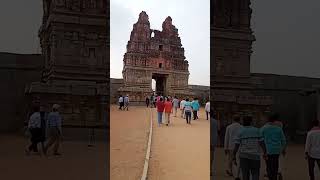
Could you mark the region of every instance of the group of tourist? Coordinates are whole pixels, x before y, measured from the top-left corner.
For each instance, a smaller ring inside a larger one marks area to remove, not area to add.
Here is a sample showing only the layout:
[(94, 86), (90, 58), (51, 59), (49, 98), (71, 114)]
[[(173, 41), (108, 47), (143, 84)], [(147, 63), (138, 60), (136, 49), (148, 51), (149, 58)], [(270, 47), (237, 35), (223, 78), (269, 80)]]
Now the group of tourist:
[(129, 96), (128, 95), (124, 96), (120, 95), (118, 100), (119, 104), (119, 110), (127, 110), (128, 112), (129, 104)]
[[(282, 129), (283, 125), (277, 113), (274, 113), (268, 116), (268, 121), (263, 127), (259, 128), (253, 126), (253, 121), (251, 116), (246, 116), (242, 117), (242, 124), (240, 123), (241, 119), (240, 116), (235, 116), (232, 123), (226, 128), (224, 144), (224, 150), (227, 157), (227, 169), (226, 174), (233, 177), (237, 180), (259, 180), (260, 176), (260, 161), (262, 156), (267, 167), (265, 176), (270, 180), (282, 179), (281, 157), (285, 157), (286, 153), (286, 138)], [(308, 161), (309, 169), (309, 174), (310, 180), (315, 180), (314, 171), (315, 163), (317, 163), (320, 170), (320, 125), (319, 121), (313, 121), (313, 128), (308, 133), (305, 148), (305, 156)], [(214, 172), (214, 168), (213, 164), (214, 154), (218, 139), (218, 124), (215, 116), (213, 113), (211, 121), (211, 167)]]
[[(146, 106), (149, 107), (151, 100), (151, 105), (150, 107), (154, 106), (153, 107), (157, 108), (158, 120), (158, 124), (159, 128), (162, 124), (164, 124), (169, 127), (170, 121), (170, 115), (174, 113), (174, 117), (177, 117), (178, 110), (180, 109), (181, 113), (181, 118), (186, 119), (186, 124), (191, 124), (191, 119), (195, 120), (199, 120), (198, 114), (199, 108), (200, 110), (200, 105), (198, 99), (199, 98), (195, 98), (191, 101), (187, 98), (179, 100), (176, 96), (172, 98), (170, 96), (166, 97), (164, 97), (160, 95), (155, 95), (157, 96), (146, 97)], [(207, 117), (207, 121), (208, 120), (210, 113), (210, 102), (207, 102), (206, 105), (205, 109)], [(163, 116), (164, 113), (164, 123), (162, 122)]]
[[(43, 107), (41, 106), (35, 106), (28, 122), (28, 131), (30, 132), (31, 136), (31, 143), (25, 150), (27, 155), (28, 155), (32, 152), (37, 153), (39, 153), (38, 146), (39, 143), (41, 143), (42, 151), (43, 154), (46, 155), (49, 148), (53, 145), (54, 145), (53, 149), (54, 155), (61, 155), (58, 150), (59, 150), (60, 140), (61, 142), (62, 128), (62, 119), (60, 113), (59, 115), (59, 110), (60, 106), (58, 104), (54, 104), (50, 113), (45, 112)], [(46, 144), (46, 142), (47, 138), (48, 140)]]

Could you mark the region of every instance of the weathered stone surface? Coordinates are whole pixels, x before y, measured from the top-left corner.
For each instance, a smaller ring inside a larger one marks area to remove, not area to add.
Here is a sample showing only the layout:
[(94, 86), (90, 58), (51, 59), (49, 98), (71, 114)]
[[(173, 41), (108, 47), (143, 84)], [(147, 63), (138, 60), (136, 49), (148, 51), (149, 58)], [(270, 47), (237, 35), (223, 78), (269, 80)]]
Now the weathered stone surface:
[(173, 95), (182, 96), (192, 96), (192, 92), (189, 91), (188, 84), (189, 73), (188, 68), (188, 62), (185, 58), (184, 53), (184, 48), (182, 47), (181, 40), (178, 34), (178, 29), (172, 24), (172, 20), (170, 16), (166, 18), (162, 25), (162, 31), (155, 30), (151, 29), (148, 15), (144, 11), (139, 14), (139, 19), (134, 25), (127, 46), (127, 51), (124, 56), (123, 62), (124, 62), (123, 74), (124, 86), (119, 89), (119, 93), (124, 95), (129, 94), (132, 102), (137, 102), (144, 101), (145, 97), (149, 95), (153, 92), (151, 86), (151, 80), (155, 79), (157, 83), (156, 92), (158, 94), (175, 96)]
[(250, 58), (252, 51), (252, 43), (255, 39), (250, 26), (251, 15), (252, 11), (250, 7), (250, 0), (239, 1), (233, 0), (213, 0), (213, 22), (211, 23), (211, 27), (213, 42), (213, 55), (211, 56), (213, 59), (213, 73), (211, 74), (212, 92), (213, 107), (214, 107), (219, 118), (222, 124), (231, 123), (233, 114), (248, 114), (252, 115), (257, 125), (261, 125), (262, 114), (266, 111), (270, 111), (270, 107), (273, 102), (271, 97), (265, 96), (257, 96), (252, 93), (254, 89), (250, 71)]
[(42, 81), (32, 83), (26, 89), (26, 93), (30, 99), (30, 107), (34, 104), (41, 104), (50, 110), (50, 106), (56, 103), (61, 105), (61, 112), (64, 118), (64, 125), (87, 127), (90, 126), (106, 126), (106, 120), (107, 106), (109, 103), (109, 71), (108, 67), (109, 61), (109, 52), (107, 48), (107, 22), (107, 6), (106, 1), (102, 0), (88, 1), (77, 0), (69, 1), (71, 0), (50, 1), (44, 0), (44, 10), (43, 23), (39, 31), (40, 42), (45, 63), (42, 73)]

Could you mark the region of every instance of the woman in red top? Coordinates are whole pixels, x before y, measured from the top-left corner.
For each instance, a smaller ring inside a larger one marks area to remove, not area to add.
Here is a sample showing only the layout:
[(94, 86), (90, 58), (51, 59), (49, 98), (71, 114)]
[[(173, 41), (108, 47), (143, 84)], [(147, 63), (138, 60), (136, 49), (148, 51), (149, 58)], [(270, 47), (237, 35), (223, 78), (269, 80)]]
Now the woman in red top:
[(164, 106), (165, 118), (165, 125), (166, 123), (167, 127), (170, 122), (170, 115), (172, 112), (172, 103), (170, 99), (171, 98), (167, 98), (165, 104), (164, 102), (165, 108)]
[(159, 128), (162, 123), (162, 116), (164, 109), (164, 103), (162, 98), (160, 98), (159, 101), (158, 100), (156, 104), (158, 115), (158, 122)]

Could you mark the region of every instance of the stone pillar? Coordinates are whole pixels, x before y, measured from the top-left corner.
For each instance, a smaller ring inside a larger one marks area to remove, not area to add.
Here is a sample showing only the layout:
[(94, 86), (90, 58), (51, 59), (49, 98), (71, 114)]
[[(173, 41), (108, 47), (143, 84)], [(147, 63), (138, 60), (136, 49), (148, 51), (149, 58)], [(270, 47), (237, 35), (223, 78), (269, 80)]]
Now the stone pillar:
[(316, 91), (317, 95), (317, 120), (320, 121), (320, 87), (317, 87)]

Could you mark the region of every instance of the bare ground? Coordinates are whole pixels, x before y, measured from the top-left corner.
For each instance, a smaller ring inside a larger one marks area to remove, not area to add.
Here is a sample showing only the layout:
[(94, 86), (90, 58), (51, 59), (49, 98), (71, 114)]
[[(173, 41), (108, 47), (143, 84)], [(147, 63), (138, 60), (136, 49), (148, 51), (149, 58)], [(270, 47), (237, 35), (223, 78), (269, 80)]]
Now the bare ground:
[(209, 142), (210, 136), (209, 138), (210, 128), (209, 121), (205, 120), (204, 110), (202, 108), (200, 115), (200, 119), (196, 121), (192, 120), (190, 125), (186, 124), (185, 120), (179, 117), (172, 117), (172, 124), (168, 126), (157, 127), (157, 115), (154, 109), (153, 114), (153, 133), (153, 137), (151, 149), (151, 156), (149, 170), (148, 179), (153, 180), (210, 180), (209, 171), (210, 149)]
[(110, 176), (112, 180), (136, 180), (140, 179), (142, 174), (147, 144), (149, 128), (150, 128), (150, 109), (143, 107), (129, 107), (129, 111), (122, 111), (118, 110), (116, 106), (111, 106), (110, 117), (110, 164), (111, 176)]
[(33, 154), (35, 155), (26, 156), (24, 151), (25, 147), (29, 144), (29, 140), (21, 136), (15, 135), (1, 135), (0, 142), (0, 170), (1, 174), (0, 179), (7, 180), (19, 180), (23, 179), (42, 180), (44, 179), (49, 180), (89, 180), (94, 179), (101, 180), (105, 180), (107, 176), (106, 167), (107, 169), (107, 154), (106, 143), (102, 142), (96, 142), (95, 146), (91, 148), (87, 147), (88, 143), (77, 141), (78, 142), (67, 141), (63, 142), (61, 148), (62, 156), (58, 157), (50, 156), (46, 157)]
[[(282, 162), (282, 170), (284, 180), (307, 180), (309, 179), (308, 172), (308, 167), (307, 162), (304, 158), (304, 146), (302, 145), (290, 145), (287, 149), (287, 154)], [(215, 179), (218, 180), (233, 180), (233, 178), (227, 176), (225, 172), (226, 168), (226, 164), (223, 162), (227, 161), (222, 148), (218, 148), (217, 152), (216, 153), (216, 157), (215, 166), (217, 171), (216, 174)], [(265, 163), (261, 161), (260, 178), (262, 180), (264, 180), (263, 175), (265, 171)], [(318, 174), (318, 178), (320, 179), (319, 172)]]

